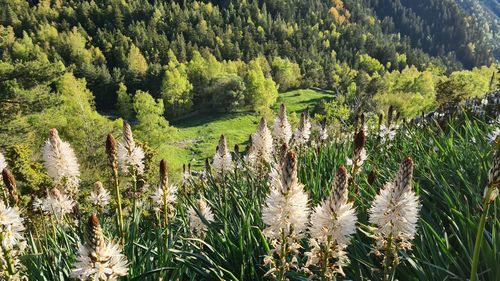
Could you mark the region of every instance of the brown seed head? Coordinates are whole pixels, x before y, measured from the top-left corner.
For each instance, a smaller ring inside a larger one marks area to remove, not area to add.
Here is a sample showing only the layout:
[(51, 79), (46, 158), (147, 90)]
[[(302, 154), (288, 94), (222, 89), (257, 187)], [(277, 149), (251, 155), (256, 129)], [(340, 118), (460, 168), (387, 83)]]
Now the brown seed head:
[(92, 213), (88, 220), (87, 229), (87, 234), (86, 238), (87, 242), (87, 247), (89, 251), (91, 260), (94, 262), (98, 261), (100, 257), (99, 258), (100, 249), (105, 246), (105, 241), (103, 233), (96, 213)]
[(279, 119), (284, 120), (286, 117), (286, 106), (282, 103), (280, 106), (279, 114), (278, 115)]
[(225, 155), (227, 152), (227, 144), (225, 136), (222, 134), (220, 137), (217, 149), (217, 151), (219, 154), (220, 155)]
[[(168, 184), (168, 172), (167, 165), (166, 161), (162, 159), (160, 162), (160, 184), (161, 188), (166, 188)], [(184, 170), (185, 169), (185, 165), (183, 165)]]
[(124, 144), (128, 151), (131, 152), (134, 150), (135, 146), (135, 144), (131, 128), (130, 124), (128, 122), (124, 121), (123, 126), (123, 132)]
[(297, 162), (296, 153), (292, 150), (287, 152), (282, 168), (282, 183), (284, 190), (281, 192), (286, 193), (298, 183), (297, 172)]
[(387, 127), (390, 127), (391, 122), (392, 124), (393, 113), (394, 109), (392, 105), (390, 105), (388, 110), (387, 123)]
[(358, 153), (365, 147), (366, 143), (366, 138), (365, 133), (363, 129), (361, 129), (356, 135), (354, 141), (354, 154)]
[(368, 175), (368, 179), (367, 179), (369, 184), (371, 185), (375, 182), (377, 174), (375, 167), (374, 169), (372, 169)]
[(331, 201), (332, 205), (330, 207), (334, 207), (335, 209), (347, 201), (348, 191), (347, 193), (348, 183), (348, 173), (346, 169), (342, 164), (338, 169), (336, 173), (336, 174), (332, 188), (331, 195), (332, 200)]
[(111, 133), (109, 133), (106, 140), (106, 151), (108, 158), (109, 163), (112, 168), (113, 169), (117, 169), (118, 165), (117, 156), (117, 150), (118, 152), (117, 145), (118, 147), (117, 142)]
[(400, 165), (400, 167), (394, 183), (395, 188), (394, 193), (395, 191), (395, 197), (398, 198), (404, 193), (410, 190), (411, 188), (411, 183), (413, 175), (413, 161), (411, 157), (407, 156)]
[(260, 120), (259, 126), (258, 129), (259, 132), (263, 132), (267, 127), (267, 123), (264, 117), (263, 116)]
[(2, 175), (3, 181), (9, 193), (11, 202), (15, 205), (19, 205), (19, 197), (18, 195), (16, 181), (13, 175), (8, 168), (4, 168), (2, 172)]

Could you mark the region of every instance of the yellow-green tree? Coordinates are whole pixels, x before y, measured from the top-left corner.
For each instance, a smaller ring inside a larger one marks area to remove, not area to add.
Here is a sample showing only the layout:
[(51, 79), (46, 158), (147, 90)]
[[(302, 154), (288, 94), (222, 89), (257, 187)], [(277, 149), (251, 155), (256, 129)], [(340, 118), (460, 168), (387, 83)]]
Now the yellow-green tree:
[(277, 57), (273, 59), (272, 64), (273, 79), (278, 85), (280, 91), (286, 91), (291, 88), (295, 88), (299, 86), (301, 78), (300, 68), (298, 64), (293, 62), (286, 58)]
[(132, 44), (129, 51), (128, 56), (128, 70), (137, 75), (144, 75), (146, 72), (148, 68), (148, 64), (146, 60), (139, 49), (133, 44)]
[(258, 62), (256, 61), (250, 61), (247, 73), (245, 77), (246, 95), (246, 99), (253, 110), (262, 114), (267, 114), (269, 111), (271, 106), (276, 102), (278, 95), (278, 91), (275, 82), (270, 78), (266, 78)]
[(164, 75), (162, 83), (162, 97), (165, 107), (167, 116), (178, 116), (189, 111), (192, 105), (192, 94), (193, 86), (188, 79), (187, 68), (185, 64), (179, 63), (171, 50), (168, 52), (169, 59), (169, 63)]

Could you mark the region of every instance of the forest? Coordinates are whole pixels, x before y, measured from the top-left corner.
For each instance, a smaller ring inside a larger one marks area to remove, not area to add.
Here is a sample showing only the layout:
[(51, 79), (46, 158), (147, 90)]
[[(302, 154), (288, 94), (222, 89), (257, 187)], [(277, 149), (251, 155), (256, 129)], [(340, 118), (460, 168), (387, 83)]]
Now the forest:
[[(496, 230), (500, 225), (494, 199), (498, 191), (495, 170), (498, 160), (500, 66), (500, 20), (498, 3), (487, 0), (175, 0), (89, 1), (81, 0), (0, 0), (0, 171), (5, 168), (1, 214), (18, 207), (25, 222), (24, 230), (23, 250), (6, 245), (0, 249), (0, 279), (59, 280), (114, 280), (122, 275), (127, 280), (304, 280), (309, 277), (321, 280), (442, 280), (446, 277), (458, 279), (498, 280), (491, 265), (500, 260), (493, 248), (500, 246)], [(381, 218), (373, 219), (375, 207), (384, 209), (381, 191), (406, 194), (393, 200), (408, 200), (412, 218), (420, 211), (420, 227), (410, 224), (411, 234), (398, 241), (372, 235)], [(353, 225), (340, 221), (353, 243), (314, 239), (322, 230), (304, 227), (315, 223), (314, 218), (341, 207)], [(94, 244), (93, 249), (116, 253), (118, 271), (101, 275), (87, 272), (73, 273), (74, 265), (88, 266), (83, 247)], [(289, 223), (290, 229), (273, 229), (273, 203), (287, 211), (288, 192), (298, 200), (301, 221)], [(368, 257), (373, 239), (382, 245), (374, 245), (375, 258)], [(494, 200), (482, 200), (484, 185)], [(471, 200), (454, 210), (452, 202), (467, 200)], [(476, 247), (480, 236), (483, 227), (486, 242)], [(430, 214), (436, 205), (444, 214)], [(145, 259), (155, 260), (151, 265), (141, 265)], [(140, 234), (143, 229), (154, 229), (154, 233)], [(433, 184), (439, 185), (439, 191), (431, 191)], [(486, 214), (493, 205), (493, 218)], [(440, 161), (451, 168), (438, 167)], [(467, 252), (463, 258), (459, 248)]]

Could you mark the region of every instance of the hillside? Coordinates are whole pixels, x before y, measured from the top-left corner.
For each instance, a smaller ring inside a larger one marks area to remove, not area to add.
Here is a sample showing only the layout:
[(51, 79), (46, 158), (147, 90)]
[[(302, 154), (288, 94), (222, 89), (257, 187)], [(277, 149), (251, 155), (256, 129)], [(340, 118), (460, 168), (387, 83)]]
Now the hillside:
[[(270, 61), (276, 57), (287, 58), (299, 64), (303, 77), (300, 87), (314, 86), (347, 89), (332, 78), (331, 72), (335, 70), (337, 64), (346, 63), (353, 69), (371, 72), (363, 66), (361, 54), (366, 54), (380, 62), (387, 70), (399, 70), (412, 65), (422, 68), (430, 63), (454, 70), (492, 63), (492, 48), (484, 44), (484, 34), (476, 24), (465, 19), (465, 15), (452, 1), (440, 0), (411, 1), (363, 0), (330, 1), (322, 0), (237, 1), (132, 1), (125, 2), (116, 0), (94, 1), (33, 1), (17, 0), (4, 2), (0, 22), (4, 39), (1, 47), (4, 61), (35, 60), (61, 61), (73, 70), (76, 76), (85, 78), (94, 96), (98, 109), (115, 108), (117, 85), (124, 82), (131, 94), (140, 89), (148, 92), (155, 98), (161, 98), (164, 72), (170, 60), (167, 50), (171, 50), (179, 62), (189, 62), (197, 51), (205, 55), (208, 51), (218, 60), (240, 60), (246, 63), (262, 54)], [(8, 47), (16, 40), (16, 47)], [(194, 107), (203, 105), (194, 103)]]

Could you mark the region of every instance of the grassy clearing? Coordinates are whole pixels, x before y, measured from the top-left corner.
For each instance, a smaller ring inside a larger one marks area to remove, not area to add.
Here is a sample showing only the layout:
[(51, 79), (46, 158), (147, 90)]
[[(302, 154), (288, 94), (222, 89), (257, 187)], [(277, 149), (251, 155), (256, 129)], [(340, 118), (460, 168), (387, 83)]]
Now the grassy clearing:
[[(166, 145), (159, 148), (159, 155), (168, 160), (172, 170), (179, 171), (183, 164), (191, 163), (194, 167), (201, 167), (204, 163), (204, 159), (213, 156), (219, 136), (224, 133), (229, 141), (229, 147), (233, 147), (236, 144), (240, 145), (240, 149), (244, 149), (248, 141), (249, 135), (253, 133), (258, 125), (260, 116), (250, 112), (238, 112), (240, 113), (220, 114), (204, 114), (186, 119), (174, 124), (178, 129), (178, 133), (172, 141)], [(308, 107), (312, 107), (322, 100), (332, 98), (331, 94), (308, 89), (306, 90), (296, 90), (280, 94), (275, 111), (281, 103), (286, 104), (288, 113), (299, 113)]]

